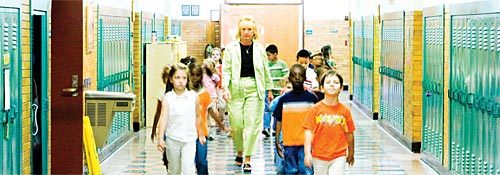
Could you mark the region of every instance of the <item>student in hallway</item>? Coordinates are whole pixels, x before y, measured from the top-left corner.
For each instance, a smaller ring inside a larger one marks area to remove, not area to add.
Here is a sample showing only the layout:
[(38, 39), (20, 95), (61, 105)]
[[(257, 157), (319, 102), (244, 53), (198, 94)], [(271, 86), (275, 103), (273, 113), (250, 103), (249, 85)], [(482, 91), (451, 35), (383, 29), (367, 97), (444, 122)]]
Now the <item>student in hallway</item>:
[(306, 87), (309, 89), (313, 89), (318, 87), (318, 83), (316, 80), (316, 74), (314, 71), (314, 69), (309, 67), (310, 63), (310, 52), (306, 50), (303, 49), (298, 52), (296, 58), (297, 63), (300, 64), (306, 68), (306, 79), (304, 83), (305, 87)]
[(304, 147), (305, 153), (304, 162), (307, 167), (314, 165), (314, 173), (324, 175), (344, 175), (346, 161), (351, 167), (354, 163), (354, 134), (355, 128), (351, 113), (349, 108), (339, 102), (339, 95), (343, 89), (342, 85), (343, 81), (342, 76), (330, 69), (320, 80), (320, 86), (323, 90), (326, 98), (313, 106), (308, 113), (306, 119), (303, 123), (303, 127), (305, 130), (305, 140)]
[[(152, 130), (151, 135), (150, 137), (152, 142), (154, 143), (154, 139), (159, 135), (159, 133), (157, 129), (158, 127), (158, 123), (160, 120), (162, 105), (162, 101), (164, 98), (166, 92), (167, 92), (166, 88), (160, 91), (157, 96), (157, 108), (153, 122)], [(164, 84), (166, 85), (169, 80), (170, 65), (168, 65), (163, 68), (162, 79)], [(166, 152), (164, 152), (163, 155), (163, 159), (162, 159), (167, 170), (168, 170), (168, 160), (166, 156)]]
[[(169, 80), (167, 83), (167, 92), (162, 102), (161, 119), (157, 148), (162, 152), (166, 151), (169, 160), (167, 174), (174, 174), (195, 175), (194, 167), (195, 169), (194, 162), (196, 151), (196, 140), (199, 139), (200, 144), (205, 144), (206, 140), (201, 129), (201, 117), (199, 107), (199, 99), (197, 93), (189, 89), (190, 79), (188, 67), (182, 64), (178, 63), (171, 67), (169, 74)], [(166, 134), (166, 141), (163, 139)]]
[[(206, 88), (202, 85), (203, 70), (201, 65), (197, 63), (191, 63), (188, 67), (190, 72), (192, 84), (192, 89), (198, 94), (199, 100), (199, 109), (201, 117), (201, 129), (205, 138), (209, 135), (207, 120), (208, 116), (207, 115), (207, 111), (217, 123), (220, 128), (225, 132), (229, 132), (229, 129), (226, 129), (224, 124), (221, 119), (216, 113), (214, 109), (213, 105), (211, 105), (211, 98), (209, 93)], [(208, 169), (208, 162), (207, 158), (208, 148), (208, 143), (202, 144), (198, 138), (196, 145), (196, 152), (195, 161), (197, 173), (201, 175), (205, 175), (209, 174)]]
[[(293, 90), (284, 94), (279, 100), (276, 108), (273, 114), (277, 118), (276, 129), (276, 137), (275, 141), (278, 154), (280, 157), (284, 158), (284, 174), (312, 174), (312, 171), (304, 165), (304, 129), (301, 128), (309, 108), (319, 101), (314, 94), (308, 91), (304, 90), (303, 84), (306, 78), (305, 71), (306, 73), (306, 68), (298, 63), (292, 66), (288, 79), (292, 82)], [(280, 132), (282, 132), (284, 149), (281, 148), (279, 137)]]
[[(282, 85), (283, 89), (280, 93), (280, 95), (273, 99), (269, 104), (269, 109), (270, 111), (274, 111), (280, 98), (287, 92), (292, 91), (293, 87), (287, 76), (282, 80)], [(277, 147), (275, 147), (274, 150), (275, 151), (274, 158), (274, 162), (277, 170), (276, 174), (283, 174), (284, 172), (284, 162), (283, 158), (278, 155), (282, 154), (281, 149), (279, 154), (278, 153)], [(283, 144), (282, 140), (281, 133), (275, 133), (275, 135), (278, 139), (281, 148), (283, 148)], [(274, 124), (273, 128), (275, 131), (276, 125), (276, 119), (274, 116)]]
[[(268, 60), (269, 68), (274, 88), (272, 91), (273, 98), (279, 96), (282, 89), (281, 80), (282, 82), (283, 78), (287, 76), (289, 72), (288, 67), (285, 61), (278, 59), (278, 49), (276, 45), (272, 44), (266, 48), (266, 52)], [(265, 109), (263, 121), (263, 129), (262, 133), (267, 137), (270, 137), (271, 133), (271, 118), (272, 112), (273, 111), (269, 110), (269, 105), (270, 101), (266, 98), (265, 99)], [(265, 96), (267, 96), (268, 91), (265, 92)]]

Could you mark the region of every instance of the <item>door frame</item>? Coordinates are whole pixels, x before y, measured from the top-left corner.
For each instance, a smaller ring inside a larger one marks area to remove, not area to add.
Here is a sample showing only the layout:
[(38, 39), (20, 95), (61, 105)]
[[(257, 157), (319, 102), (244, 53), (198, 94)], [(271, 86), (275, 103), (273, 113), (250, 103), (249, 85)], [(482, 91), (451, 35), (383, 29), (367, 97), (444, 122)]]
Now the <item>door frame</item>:
[[(40, 10), (32, 10), (31, 15), (31, 21), (35, 15), (41, 16), (41, 42), (40, 40), (41, 46), (41, 55), (40, 59), (41, 63), (41, 81), (43, 82), (38, 82), (39, 85), (41, 85), (41, 91), (38, 93), (40, 101), (40, 105), (39, 109), (45, 109), (41, 114), (41, 128), (44, 129), (39, 131), (42, 132), (41, 139), (41, 143), (45, 143), (42, 146), (42, 174), (48, 174), (48, 147), (49, 143), (48, 134), (48, 127), (49, 129), (48, 120), (49, 116), (48, 115), (48, 82), (49, 84), (48, 77), (48, 12)], [(31, 74), (33, 71), (33, 64), (31, 67)], [(33, 49), (31, 49), (31, 55), (33, 55)], [(31, 22), (32, 28), (34, 23)], [(33, 92), (30, 93), (33, 95)]]

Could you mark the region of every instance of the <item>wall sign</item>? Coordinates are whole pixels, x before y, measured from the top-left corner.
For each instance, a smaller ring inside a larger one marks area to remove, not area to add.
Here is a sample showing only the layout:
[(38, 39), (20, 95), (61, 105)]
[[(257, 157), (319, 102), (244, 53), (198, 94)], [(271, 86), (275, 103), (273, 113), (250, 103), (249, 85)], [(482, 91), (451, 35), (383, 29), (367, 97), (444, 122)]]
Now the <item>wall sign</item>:
[(191, 5), (182, 5), (181, 8), (182, 16), (190, 16), (191, 11), (190, 6)]
[(199, 9), (200, 11), (199, 5), (191, 5), (191, 16), (199, 16)]

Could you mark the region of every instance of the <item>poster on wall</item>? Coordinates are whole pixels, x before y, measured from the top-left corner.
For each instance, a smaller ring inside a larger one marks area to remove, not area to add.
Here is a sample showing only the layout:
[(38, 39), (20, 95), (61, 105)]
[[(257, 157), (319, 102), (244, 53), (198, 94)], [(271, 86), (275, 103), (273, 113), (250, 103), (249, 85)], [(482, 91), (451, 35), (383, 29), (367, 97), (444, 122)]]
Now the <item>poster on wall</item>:
[(190, 6), (191, 5), (181, 5), (181, 8), (182, 16), (190, 16), (191, 11)]
[(199, 5), (191, 5), (191, 16), (199, 16), (199, 12), (200, 8), (199, 10)]

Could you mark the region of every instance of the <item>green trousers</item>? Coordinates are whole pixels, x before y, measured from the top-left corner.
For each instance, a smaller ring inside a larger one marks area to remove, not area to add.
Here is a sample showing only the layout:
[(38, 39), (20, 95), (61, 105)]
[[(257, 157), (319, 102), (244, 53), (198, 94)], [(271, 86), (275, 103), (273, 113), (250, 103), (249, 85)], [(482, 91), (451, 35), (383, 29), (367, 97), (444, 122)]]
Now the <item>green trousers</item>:
[(255, 78), (241, 78), (239, 82), (231, 82), (234, 83), (238, 83), (234, 89), (230, 89), (231, 99), (227, 104), (227, 108), (229, 116), (230, 125), (232, 130), (232, 137), (236, 151), (242, 151), (244, 156), (252, 156), (256, 154), (257, 146), (259, 142), (259, 137), (262, 130), (262, 122), (264, 110), (264, 100), (259, 98)]

